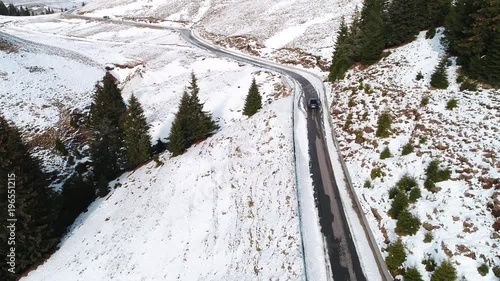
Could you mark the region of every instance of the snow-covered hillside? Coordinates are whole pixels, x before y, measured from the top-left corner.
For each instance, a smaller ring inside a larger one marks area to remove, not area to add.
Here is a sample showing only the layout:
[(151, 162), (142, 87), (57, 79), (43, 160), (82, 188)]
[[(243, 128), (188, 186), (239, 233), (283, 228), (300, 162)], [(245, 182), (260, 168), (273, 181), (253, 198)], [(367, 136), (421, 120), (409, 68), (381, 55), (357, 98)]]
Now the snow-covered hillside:
[(114, 66), (113, 74), (118, 77), (123, 89), (123, 98), (128, 99), (133, 92), (143, 105), (148, 121), (152, 126), (150, 132), (154, 140), (167, 137), (181, 95), (189, 81), (191, 72), (197, 75), (201, 89), (200, 98), (205, 104), (205, 110), (211, 111), (221, 128), (243, 117), (241, 113), (252, 77), (256, 78), (265, 101), (271, 101), (284, 92), (280, 76), (250, 66), (219, 58), (189, 45), (174, 32), (144, 28), (132, 28), (122, 25), (60, 19), (55, 15), (18, 19), (4, 25), (0, 30), (8, 34), (0, 36), (16, 48), (15, 52), (0, 52), (1, 70), (0, 81), (1, 85), (0, 100), (3, 114), (21, 128), (28, 140), (36, 137), (34, 145), (44, 147), (38, 153), (43, 159), (47, 171), (66, 169), (67, 163), (53, 151), (54, 138), (59, 137), (64, 141), (72, 137), (65, 133), (69, 123), (68, 114), (74, 110), (85, 111), (89, 107), (95, 82), (102, 78), (106, 65)]
[[(184, 0), (162, 1), (138, 0), (116, 1), (94, 0), (80, 10), (82, 12), (101, 17), (106, 15), (118, 18), (153, 18), (167, 21), (179, 21), (194, 24), (196, 29), (200, 29), (217, 37), (217, 40), (231, 39), (238, 48), (245, 49), (239, 44), (251, 44), (251, 48), (259, 49), (260, 53), (272, 56), (273, 49), (290, 48), (286, 54), (290, 55), (295, 52), (294, 48), (299, 48), (304, 51), (323, 58), (329, 60), (333, 46), (334, 35), (339, 25), (342, 16), (350, 18), (355, 8), (361, 5), (362, 0), (279, 0), (275, 1), (259, 0), (226, 1), (222, 0)], [(273, 54), (285, 57), (285, 53)], [(237, 44), (234, 40), (243, 42)]]
[[(417, 266), (426, 281), (430, 276), (421, 261), (431, 257), (438, 263), (446, 259), (451, 259), (458, 271), (458, 275), (466, 280), (498, 280), (491, 271), (483, 278), (476, 269), (484, 262), (491, 268), (500, 264), (499, 250), (500, 234), (491, 227), (495, 220), (487, 206), (493, 200), (492, 195), (500, 189), (500, 171), (498, 150), (500, 146), (499, 131), (500, 90), (481, 90), (477, 92), (462, 92), (456, 83), (457, 67), (454, 62), (448, 69), (450, 87), (446, 90), (434, 90), (429, 88), (430, 77), (443, 52), (441, 32), (432, 40), (426, 39), (423, 31), (416, 41), (399, 48), (390, 50), (391, 54), (379, 63), (364, 70), (356, 69), (347, 73), (346, 79), (333, 85), (331, 96), (331, 111), (340, 145), (359, 196), (382, 249), (386, 248), (386, 243), (395, 241), (397, 237), (395, 231), (396, 221), (387, 214), (391, 201), (388, 197), (388, 191), (405, 173), (416, 178), (422, 191), (422, 198), (410, 206), (411, 212), (419, 217), (423, 225), (415, 236), (402, 236), (408, 255), (405, 267)], [(429, 192), (423, 187), (425, 167), (433, 159), (437, 159), (453, 171), (451, 180), (439, 183), (437, 193)], [(384, 110), (388, 110), (393, 117), (392, 133), (388, 139), (376, 138), (377, 118)], [(402, 146), (409, 142), (415, 146), (414, 152), (402, 157)], [(458, 99), (458, 107), (452, 110), (445, 109), (447, 101), (452, 98)], [(394, 156), (384, 160), (380, 160), (380, 153), (387, 146)], [(373, 168), (380, 168), (383, 176), (372, 180), (370, 174)], [(431, 231), (433, 238), (430, 243), (423, 243), (424, 235)], [(429, 96), (429, 104), (422, 107), (421, 102), (424, 96)], [(419, 71), (425, 77), (419, 81), (415, 80)], [(352, 113), (352, 123), (346, 127), (346, 121)], [(371, 182), (371, 188), (364, 188), (365, 181)]]
[(172, 159), (166, 154), (159, 158), (165, 163), (159, 168), (152, 162), (133, 172), (125, 174), (110, 185), (116, 187), (110, 195), (93, 203), (89, 211), (81, 217), (61, 244), (61, 248), (45, 263), (22, 280), (75, 280), (303, 280), (303, 275), (294, 174), (292, 131), (292, 98), (286, 98), (275, 102), (248, 120), (237, 121), (222, 132), (191, 149), (184, 155)]

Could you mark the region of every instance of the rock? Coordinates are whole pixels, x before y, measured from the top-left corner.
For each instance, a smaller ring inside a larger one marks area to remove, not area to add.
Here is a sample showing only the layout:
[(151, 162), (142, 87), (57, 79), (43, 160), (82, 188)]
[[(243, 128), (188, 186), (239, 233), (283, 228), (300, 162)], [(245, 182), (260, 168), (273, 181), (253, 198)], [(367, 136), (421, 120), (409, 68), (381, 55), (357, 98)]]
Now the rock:
[(442, 227), (440, 226), (435, 226), (429, 223), (425, 222), (422, 225), (422, 227), (428, 231), (431, 231), (435, 229), (439, 229)]
[(492, 226), (495, 231), (500, 231), (500, 218), (497, 218), (495, 222)]
[(371, 127), (368, 126), (366, 127), (362, 130), (366, 133), (373, 133), (374, 131), (375, 130)]

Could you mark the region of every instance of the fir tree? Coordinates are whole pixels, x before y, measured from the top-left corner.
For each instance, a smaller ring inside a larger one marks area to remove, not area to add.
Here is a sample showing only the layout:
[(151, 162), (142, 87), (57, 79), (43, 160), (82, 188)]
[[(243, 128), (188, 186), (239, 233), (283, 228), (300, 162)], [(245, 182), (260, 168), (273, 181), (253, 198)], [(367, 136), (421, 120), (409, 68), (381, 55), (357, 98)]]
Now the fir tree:
[(382, 18), (384, 4), (384, 0), (365, 0), (361, 14), (361, 18), (359, 32), (354, 41), (354, 60), (366, 65), (372, 64), (378, 61), (380, 58), (385, 45), (384, 26)]
[(12, 16), (18, 16), (18, 11), (15, 6), (11, 3), (10, 3), (8, 7), (9, 14), (7, 15)]
[(199, 90), (194, 72), (191, 76), (191, 82), (188, 88), (190, 95), (185, 91), (181, 99), (178, 111), (175, 116), (170, 133), (168, 146), (167, 149), (175, 156), (182, 154), (190, 146), (196, 142), (206, 138), (218, 128), (208, 112), (203, 111), (203, 105), (198, 98)]
[(391, 115), (388, 111), (384, 111), (380, 116), (377, 121), (377, 124), (376, 137), (387, 138), (390, 134), (392, 119)]
[(448, 261), (443, 261), (437, 268), (434, 272), (431, 277), (431, 281), (452, 281), (456, 280), (457, 276), (456, 270), (455, 269), (452, 264)]
[(405, 193), (403, 192), (399, 192), (394, 198), (391, 204), (391, 208), (389, 209), (389, 213), (394, 219), (398, 219), (402, 211), (408, 207), (408, 199)]
[(182, 95), (179, 108), (176, 114), (170, 131), (169, 140), (167, 148), (174, 156), (176, 156), (184, 153), (186, 148), (188, 147), (188, 138), (191, 138), (191, 134), (189, 121), (190, 107), (190, 97), (186, 91)]
[(411, 268), (407, 268), (404, 275), (404, 281), (423, 281), (422, 276), (416, 267), (409, 267)]
[(398, 216), (397, 227), (399, 231), (402, 235), (412, 235), (416, 234), (421, 224), (421, 223), (418, 217), (415, 216), (406, 208), (402, 210)]
[(352, 49), (353, 39), (348, 27), (345, 22), (344, 18), (342, 17), (340, 28), (338, 32), (336, 41), (335, 48), (332, 59), (332, 63), (329, 70), (329, 81), (333, 82), (337, 80), (343, 79), (346, 72), (352, 66), (353, 62), (352, 55), (353, 57)]
[(126, 111), (126, 107), (122, 97), (113, 77), (107, 72), (101, 84), (97, 84), (90, 112), (90, 121), (92, 132), (91, 149), (95, 179), (100, 180), (102, 174), (107, 181), (112, 179), (125, 169), (126, 165), (126, 152), (124, 144), (123, 119)]
[[(16, 280), (24, 270), (34, 263), (39, 261), (46, 257), (49, 252), (54, 249), (57, 242), (57, 238), (54, 233), (54, 222), (58, 212), (54, 192), (48, 186), (46, 175), (42, 172), (38, 161), (32, 158), (27, 148), (23, 143), (17, 129), (9, 124), (4, 118), (0, 116), (0, 179), (0, 209), (5, 211), (0, 212), (0, 220), (7, 223), (0, 232), (0, 241), (4, 242), (0, 247), (0, 253), (5, 259), (10, 252), (10, 247), (15, 247), (15, 274), (8, 272), (10, 265), (4, 260), (1, 265), (0, 280)], [(8, 243), (11, 230), (15, 232), (15, 245)], [(7, 205), (11, 203), (15, 195), (15, 210)], [(8, 222), (7, 219), (16, 219), (16, 222)], [(8, 229), (9, 225), (13, 225), (15, 229)], [(13, 212), (7, 212), (10, 208)]]
[(438, 65), (435, 69), (431, 77), (431, 81), (430, 82), (431, 86), (432, 86), (438, 89), (445, 89), (447, 88), (449, 84), (447, 75), (446, 70), (446, 65), (448, 60), (447, 57), (442, 57)]
[(9, 15), (9, 10), (1, 0), (0, 3), (0, 15), (4, 15), (5, 16)]
[(399, 45), (413, 40), (420, 30), (417, 14), (417, 0), (392, 0), (388, 6), (387, 13), (387, 19), (385, 24), (386, 44), (387, 47)]
[(389, 245), (387, 248), (388, 255), (385, 260), (389, 270), (393, 273), (397, 273), (402, 264), (406, 259), (406, 255), (403, 243), (401, 239), (398, 239), (397, 241)]
[(413, 187), (415, 188), (411, 189), (409, 196), (409, 202), (411, 203), (415, 203), (420, 197), (421, 199), (421, 191), (419, 187)]
[(212, 119), (211, 115), (207, 112), (203, 111), (203, 105), (199, 99), (199, 89), (197, 83), (197, 79), (193, 72), (191, 75), (191, 82), (188, 88), (190, 92), (189, 102), (188, 103), (189, 109), (188, 128), (189, 134), (186, 139), (189, 146), (197, 141), (204, 139), (214, 132), (217, 127)]
[(149, 158), (151, 150), (151, 140), (148, 131), (150, 127), (147, 122), (141, 105), (136, 97), (132, 95), (129, 100), (129, 106), (126, 113), (124, 125), (125, 141), (125, 145), (126, 147), (128, 164), (129, 168), (133, 168), (144, 162)]
[(262, 98), (259, 92), (256, 82), (255, 78), (253, 78), (252, 81), (251, 86), (248, 93), (246, 97), (245, 104), (243, 111), (243, 115), (250, 116), (254, 115), (262, 106)]
[(387, 147), (385, 147), (383, 151), (380, 154), (380, 159), (386, 159), (392, 157), (392, 155), (389, 148)]
[(168, 149), (172, 154), (174, 157), (182, 154), (185, 152), (187, 145), (187, 141), (185, 136), (185, 132), (180, 119), (179, 120), (176, 115), (176, 118), (173, 123), (170, 132), (169, 138)]

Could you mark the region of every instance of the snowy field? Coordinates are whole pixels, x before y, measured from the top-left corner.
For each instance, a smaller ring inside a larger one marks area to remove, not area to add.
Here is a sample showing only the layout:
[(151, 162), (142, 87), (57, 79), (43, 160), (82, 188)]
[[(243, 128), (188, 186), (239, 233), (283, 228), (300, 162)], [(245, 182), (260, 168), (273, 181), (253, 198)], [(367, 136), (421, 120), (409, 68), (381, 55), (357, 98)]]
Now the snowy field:
[[(330, 96), (331, 110), (342, 152), (345, 158), (358, 195), (382, 249), (397, 238), (395, 231), (396, 221), (387, 214), (391, 201), (388, 197), (388, 191), (405, 174), (416, 177), (422, 191), (422, 198), (410, 206), (411, 212), (419, 217), (423, 225), (415, 236), (402, 236), (408, 255), (405, 267), (416, 266), (427, 281), (430, 277), (421, 261), (426, 258), (432, 258), (439, 264), (442, 260), (451, 259), (458, 271), (458, 276), (464, 280), (498, 280), (491, 271), (492, 266), (500, 264), (498, 253), (499, 233), (493, 229), (494, 218), (486, 207), (492, 200), (492, 196), (500, 187), (497, 181), (500, 177), (498, 159), (500, 114), (498, 110), (500, 103), (498, 90), (481, 90), (477, 92), (461, 92), (455, 82), (457, 66), (453, 63), (448, 69), (450, 87), (446, 90), (434, 90), (429, 88), (430, 77), (443, 52), (440, 42), (441, 34), (430, 40), (425, 40), (425, 32), (420, 34), (418, 40), (400, 48), (391, 50), (391, 54), (376, 65), (363, 70), (349, 71), (347, 79), (333, 85)], [(425, 168), (432, 159), (437, 159), (453, 171), (451, 180), (439, 183), (437, 193), (428, 192), (423, 186)], [(375, 138), (377, 117), (387, 108), (393, 116), (392, 135), (385, 139)], [(402, 148), (410, 140), (415, 146), (415, 152), (405, 156), (400, 155)], [(485, 262), (490, 268), (489, 274), (482, 278), (476, 268)], [(371, 169), (378, 167), (382, 169), (383, 177), (372, 180), (370, 176)], [(458, 100), (458, 107), (452, 110), (445, 109), (447, 101), (453, 97)], [(393, 157), (381, 161), (380, 153), (388, 145)], [(432, 232), (433, 240), (429, 243), (423, 242), (425, 232)], [(429, 96), (431, 102), (426, 106), (419, 106), (424, 95)], [(352, 123), (347, 130), (345, 125), (349, 113), (352, 113)], [(415, 78), (420, 70), (425, 78), (419, 82)], [(366, 179), (371, 182), (372, 188), (363, 188)], [(362, 138), (356, 139), (356, 130)]]
[(303, 271), (298, 224), (297, 202), (294, 177), (292, 130), (291, 97), (275, 102), (251, 118), (236, 122), (220, 133), (191, 149), (184, 155), (170, 159), (166, 153), (160, 159), (165, 165), (156, 168), (153, 162), (133, 172), (125, 174), (110, 185), (117, 188), (105, 198), (97, 200), (75, 224), (59, 250), (45, 263), (22, 280), (75, 280), (303, 280)]

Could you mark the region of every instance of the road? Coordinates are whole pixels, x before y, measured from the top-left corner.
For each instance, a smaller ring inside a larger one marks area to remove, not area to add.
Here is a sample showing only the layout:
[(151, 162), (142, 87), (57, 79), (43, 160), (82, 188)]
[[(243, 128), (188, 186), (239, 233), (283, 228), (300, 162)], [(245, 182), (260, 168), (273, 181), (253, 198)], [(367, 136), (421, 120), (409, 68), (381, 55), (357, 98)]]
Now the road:
[[(308, 110), (307, 123), (309, 143), (310, 165), (313, 183), (318, 200), (318, 206), (322, 231), (326, 238), (331, 267), (334, 280), (345, 281), (363, 281), (367, 280), (363, 273), (346, 218), (327, 149), (322, 116), (318, 110)], [(215, 54), (251, 64), (287, 75), (298, 82), (301, 86), (303, 95), (304, 108), (308, 107), (306, 103), (309, 98), (318, 98), (319, 94), (308, 79), (297, 72), (249, 57), (244, 57), (207, 44), (195, 37), (189, 29), (180, 29), (182, 36), (189, 42), (194, 45), (207, 50)]]
[[(367, 279), (364, 275), (348, 224), (333, 171), (325, 139), (326, 133), (324, 129), (322, 115), (319, 110), (309, 110), (307, 116), (307, 125), (309, 142), (310, 168), (316, 195), (322, 231), (326, 239), (331, 268), (333, 273), (333, 279), (339, 281), (363, 281)], [(300, 71), (287, 66), (283, 66), (246, 55), (235, 53), (213, 45), (204, 41), (193, 33), (190, 29), (182, 28), (175, 28), (135, 22), (127, 22), (119, 20), (110, 20), (73, 15), (66, 13), (65, 17), (88, 19), (158, 29), (165, 29), (178, 31), (185, 40), (195, 46), (221, 56), (260, 67), (283, 74), (297, 81), (302, 89), (302, 99), (304, 108), (308, 108), (306, 103), (309, 98), (319, 98), (319, 94), (310, 81), (302, 75)]]

